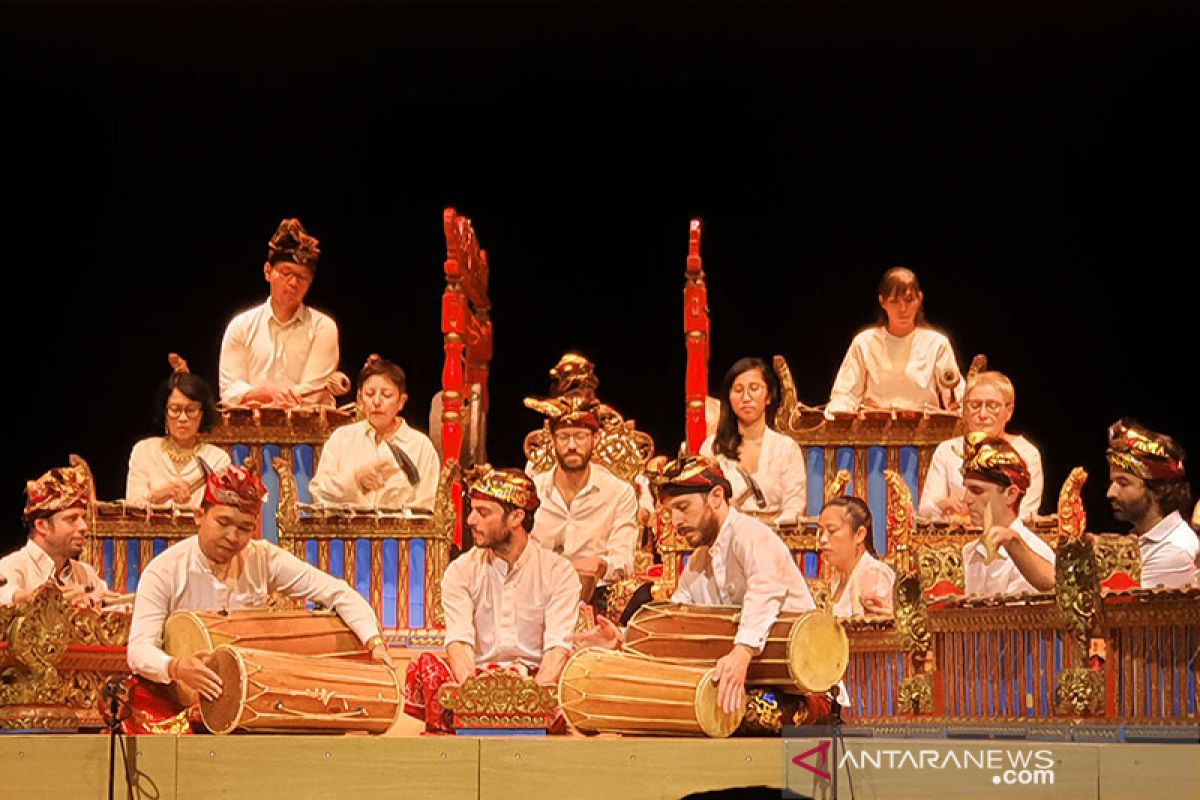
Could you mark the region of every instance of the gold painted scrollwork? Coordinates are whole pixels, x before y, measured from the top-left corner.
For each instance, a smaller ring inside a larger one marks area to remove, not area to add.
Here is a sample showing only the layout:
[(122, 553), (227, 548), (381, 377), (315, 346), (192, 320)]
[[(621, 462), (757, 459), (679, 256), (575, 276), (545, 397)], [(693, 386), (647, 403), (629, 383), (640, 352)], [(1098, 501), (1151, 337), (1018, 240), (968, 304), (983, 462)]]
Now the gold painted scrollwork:
[(897, 700), (899, 712), (907, 714), (931, 714), (933, 710), (933, 698), (932, 677), (928, 672), (909, 676), (903, 680), (899, 689)]
[[(614, 409), (601, 403), (596, 411), (600, 422), (600, 429), (592, 458), (625, 482), (631, 482), (643, 471), (646, 461), (654, 454), (654, 443), (650, 436), (636, 429), (634, 421), (625, 419)], [(523, 450), (535, 473), (545, 472), (555, 466), (556, 461), (549, 421), (545, 421), (541, 429), (533, 431), (526, 436)]]
[(471, 677), (460, 685), (446, 684), (439, 690), (439, 701), (444, 707), (461, 715), (481, 715), (495, 716), (553, 714), (557, 708), (557, 701), (552, 687), (539, 685), (532, 679), (507, 670), (490, 670)]
[(1141, 584), (1141, 554), (1137, 537), (1118, 534), (1097, 534), (1093, 541), (1101, 583), (1118, 574), (1127, 575), (1134, 587)]
[(1104, 682), (1102, 674), (1085, 667), (1071, 667), (1060, 674), (1055, 694), (1055, 708), (1058, 715), (1079, 717), (1098, 716), (1104, 709)]

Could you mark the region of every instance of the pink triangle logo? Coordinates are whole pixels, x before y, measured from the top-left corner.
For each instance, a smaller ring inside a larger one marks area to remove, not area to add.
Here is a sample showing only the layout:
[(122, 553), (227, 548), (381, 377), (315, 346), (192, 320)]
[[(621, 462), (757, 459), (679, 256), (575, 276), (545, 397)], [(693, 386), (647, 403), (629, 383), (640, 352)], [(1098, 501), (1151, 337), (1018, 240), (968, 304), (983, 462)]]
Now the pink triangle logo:
[[(792, 758), (792, 763), (813, 773), (827, 782), (832, 777), (830, 773), (820, 768), (828, 765), (828, 751), (832, 744), (832, 740), (827, 740), (814, 747)], [(814, 754), (818, 754), (816, 761), (817, 766), (807, 763), (805, 759)]]

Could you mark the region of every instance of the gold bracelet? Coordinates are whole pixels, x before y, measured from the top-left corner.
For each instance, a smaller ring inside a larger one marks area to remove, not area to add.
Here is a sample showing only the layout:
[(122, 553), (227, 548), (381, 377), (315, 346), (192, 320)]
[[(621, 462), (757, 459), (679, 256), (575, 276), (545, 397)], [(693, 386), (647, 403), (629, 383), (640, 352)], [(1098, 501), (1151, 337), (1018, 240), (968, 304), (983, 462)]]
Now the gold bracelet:
[(369, 639), (365, 644), (365, 648), (368, 652), (373, 651), (375, 647), (385, 645), (385, 641), (383, 637), (377, 634)]

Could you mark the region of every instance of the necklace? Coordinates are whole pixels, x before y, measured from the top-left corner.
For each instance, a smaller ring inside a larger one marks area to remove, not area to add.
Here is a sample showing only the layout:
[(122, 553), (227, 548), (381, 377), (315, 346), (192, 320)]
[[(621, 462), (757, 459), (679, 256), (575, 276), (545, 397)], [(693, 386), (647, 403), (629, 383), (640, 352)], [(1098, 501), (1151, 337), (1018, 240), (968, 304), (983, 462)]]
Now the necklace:
[(181, 468), (185, 466), (195, 458), (200, 446), (200, 442), (198, 438), (195, 445), (190, 448), (185, 448), (179, 445), (170, 437), (167, 436), (162, 439), (162, 446), (163, 450), (170, 460), (175, 464), (177, 468)]

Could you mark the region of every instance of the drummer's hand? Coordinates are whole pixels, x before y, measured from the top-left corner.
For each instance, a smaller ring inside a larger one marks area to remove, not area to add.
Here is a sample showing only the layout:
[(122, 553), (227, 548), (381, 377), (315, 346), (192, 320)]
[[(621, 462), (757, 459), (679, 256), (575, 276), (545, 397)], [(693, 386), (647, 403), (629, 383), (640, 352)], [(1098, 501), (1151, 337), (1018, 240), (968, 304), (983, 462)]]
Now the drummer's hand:
[(731, 651), (717, 661), (714, 670), (714, 679), (718, 685), (718, 705), (727, 713), (735, 713), (744, 707), (745, 702), (744, 685), (749, 663), (753, 655), (749, 648), (743, 645), (736, 644)]
[(386, 665), (393, 668), (395, 665), (386, 644), (381, 643), (376, 645), (371, 651), (371, 656), (372, 660)]
[(955, 498), (947, 497), (937, 502), (937, 506), (944, 518), (964, 516), (969, 516), (969, 510), (963, 501)]
[(205, 663), (205, 658), (211, 654), (205, 650), (187, 657), (174, 659), (169, 668), (169, 673), (173, 679), (196, 691), (204, 698), (208, 700), (215, 700), (219, 697), (222, 687), (221, 677)]
[(600, 647), (614, 650), (619, 648), (621, 640), (621, 633), (617, 626), (609, 619), (602, 615), (597, 615), (595, 626), (583, 631), (574, 631), (567, 636), (567, 640), (572, 644), (574, 650), (579, 650), (589, 647)]

